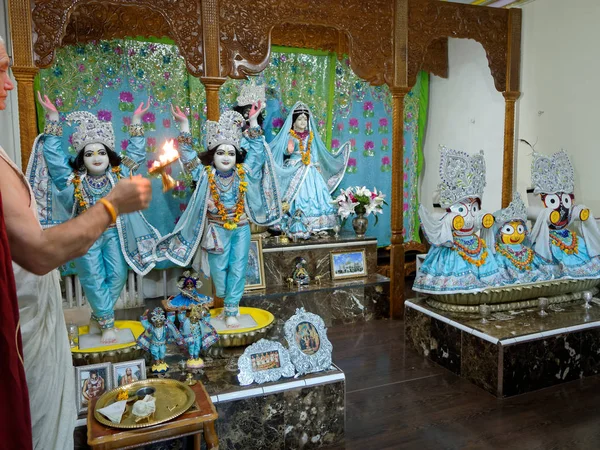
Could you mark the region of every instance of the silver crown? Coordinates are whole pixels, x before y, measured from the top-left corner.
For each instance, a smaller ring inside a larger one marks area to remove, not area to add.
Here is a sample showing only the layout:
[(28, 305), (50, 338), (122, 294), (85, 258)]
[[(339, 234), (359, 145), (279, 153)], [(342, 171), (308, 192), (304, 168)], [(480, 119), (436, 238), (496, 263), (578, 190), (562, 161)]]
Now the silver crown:
[(237, 112), (229, 110), (222, 114), (218, 122), (208, 120), (205, 125), (206, 149), (210, 150), (222, 144), (230, 144), (239, 150), (240, 146), (240, 142), (242, 135), (242, 127), (245, 121), (242, 115)]
[(94, 143), (101, 143), (113, 151), (115, 147), (115, 138), (113, 128), (111, 123), (98, 120), (92, 113), (85, 111), (77, 111), (68, 115), (65, 119), (67, 123), (71, 124), (72, 122), (76, 123), (76, 129), (72, 136), (72, 144), (77, 152), (85, 148), (86, 145)]
[(251, 105), (255, 103), (260, 100), (262, 104), (266, 103), (265, 85), (257, 85), (252, 78), (248, 83), (243, 84), (240, 90), (240, 94), (237, 99), (238, 106), (242, 106)]
[(293, 112), (296, 113), (304, 113), (308, 116), (310, 116), (310, 111), (307, 105), (303, 103), (300, 102)]
[(513, 199), (509, 205), (505, 208), (497, 211), (493, 214), (496, 222), (500, 227), (504, 224), (511, 221), (521, 221), (525, 223), (527, 222), (527, 210), (526, 206), (518, 192), (513, 193)]
[(441, 182), (439, 185), (440, 197), (440, 204), (443, 208), (447, 208), (460, 201), (470, 197), (482, 198), (483, 192), (486, 185), (486, 170), (484, 157), (482, 151), (478, 154), (471, 156), (465, 152), (448, 148), (444, 146), (440, 146), (441, 154), (439, 171)]
[(574, 193), (574, 171), (567, 153), (563, 149), (551, 156), (547, 156), (536, 152), (533, 153), (533, 159), (531, 167), (531, 178), (534, 189), (534, 194), (551, 194), (559, 192), (570, 193)]
[(166, 320), (165, 314), (162, 308), (158, 307), (155, 307), (151, 313), (151, 321), (153, 322), (160, 321), (165, 322)]

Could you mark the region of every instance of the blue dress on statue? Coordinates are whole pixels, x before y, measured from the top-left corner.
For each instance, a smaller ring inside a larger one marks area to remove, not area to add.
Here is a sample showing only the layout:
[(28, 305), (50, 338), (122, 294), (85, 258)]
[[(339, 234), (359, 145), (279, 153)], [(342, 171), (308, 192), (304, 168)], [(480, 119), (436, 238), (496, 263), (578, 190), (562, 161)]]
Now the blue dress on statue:
[[(591, 258), (588, 253), (587, 247), (585, 241), (580, 236), (566, 228), (561, 230), (549, 230), (550, 241), (550, 248), (554, 261), (559, 264), (561, 269), (563, 278), (581, 279), (596, 278), (600, 277), (600, 259), (597, 257)], [(561, 248), (561, 244), (566, 250)]]

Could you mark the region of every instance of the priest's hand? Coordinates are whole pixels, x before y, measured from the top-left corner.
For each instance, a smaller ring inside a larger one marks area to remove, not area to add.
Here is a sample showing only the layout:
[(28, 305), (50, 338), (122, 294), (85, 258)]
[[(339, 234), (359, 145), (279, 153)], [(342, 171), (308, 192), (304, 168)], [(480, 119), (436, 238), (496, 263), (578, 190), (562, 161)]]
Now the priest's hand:
[(38, 101), (44, 109), (49, 120), (57, 122), (59, 121), (59, 114), (56, 107), (50, 100), (46, 94), (43, 99), (39, 90), (37, 93), (38, 97)]
[(151, 201), (152, 193), (150, 180), (144, 178), (140, 175), (129, 178), (121, 179), (107, 196), (106, 199), (111, 202), (116, 209), (118, 214), (124, 214), (146, 209)]

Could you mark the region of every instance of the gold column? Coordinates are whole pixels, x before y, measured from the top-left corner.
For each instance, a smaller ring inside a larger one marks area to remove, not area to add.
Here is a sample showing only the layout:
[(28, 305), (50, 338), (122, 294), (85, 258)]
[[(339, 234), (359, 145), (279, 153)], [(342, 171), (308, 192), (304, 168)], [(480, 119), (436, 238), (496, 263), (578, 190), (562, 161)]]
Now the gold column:
[(506, 208), (512, 200), (514, 167), (515, 121), (515, 108), (516, 100), (520, 97), (520, 92), (502, 92), (505, 100), (504, 145), (503, 164), (502, 183), (502, 208)]
[(18, 88), (18, 100), (22, 170), (25, 172), (33, 143), (38, 133), (37, 126), (37, 120), (35, 99), (33, 87), (33, 82), (38, 70), (33, 61), (32, 32), (30, 5), (29, 0), (9, 0), (8, 7), (14, 65), (12, 69)]
[(205, 87), (206, 92), (207, 112), (207, 120), (218, 121), (220, 116), (219, 105), (219, 90), (221, 85), (225, 82), (225, 78), (211, 77), (201, 77), (201, 80)]

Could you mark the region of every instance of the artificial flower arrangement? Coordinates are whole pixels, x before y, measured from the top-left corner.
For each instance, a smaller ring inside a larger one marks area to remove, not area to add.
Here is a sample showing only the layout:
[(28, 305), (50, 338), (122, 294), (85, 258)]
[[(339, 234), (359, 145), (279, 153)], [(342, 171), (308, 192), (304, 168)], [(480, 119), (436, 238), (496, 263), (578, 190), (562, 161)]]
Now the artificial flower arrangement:
[(383, 210), (383, 205), (387, 205), (385, 198), (385, 194), (378, 192), (375, 187), (372, 192), (364, 186), (362, 187), (355, 186), (345, 189), (341, 189), (340, 194), (331, 202), (338, 207), (337, 213), (342, 219), (343, 224), (347, 220), (350, 215), (354, 214), (367, 216), (372, 213), (375, 217), (375, 225), (378, 221), (378, 214), (382, 214)]

